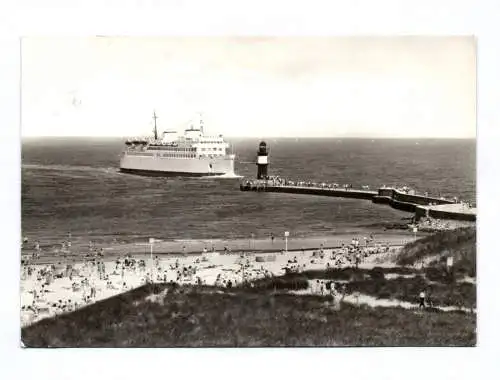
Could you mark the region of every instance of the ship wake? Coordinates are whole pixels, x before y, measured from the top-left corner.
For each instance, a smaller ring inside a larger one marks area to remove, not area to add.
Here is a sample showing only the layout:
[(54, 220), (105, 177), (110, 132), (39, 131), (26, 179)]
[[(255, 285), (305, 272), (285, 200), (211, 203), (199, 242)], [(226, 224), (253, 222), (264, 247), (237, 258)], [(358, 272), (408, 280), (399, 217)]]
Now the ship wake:
[(74, 165), (47, 164), (21, 164), (22, 169), (41, 170), (47, 170), (65, 172), (79, 172), (94, 173), (117, 174), (121, 174), (118, 168), (114, 167), (98, 167)]

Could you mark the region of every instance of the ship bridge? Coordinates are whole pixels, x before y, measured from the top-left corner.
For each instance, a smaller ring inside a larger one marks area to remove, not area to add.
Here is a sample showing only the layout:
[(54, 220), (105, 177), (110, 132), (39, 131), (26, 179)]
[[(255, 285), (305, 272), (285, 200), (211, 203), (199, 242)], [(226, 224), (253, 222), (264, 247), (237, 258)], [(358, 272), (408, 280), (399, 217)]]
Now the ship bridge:
[(226, 155), (226, 150), (229, 146), (229, 144), (223, 140), (222, 134), (218, 136), (204, 136), (200, 138), (195, 141), (193, 141), (192, 145), (196, 150), (198, 155), (203, 156), (222, 156)]
[(178, 135), (177, 131), (171, 130), (167, 130), (163, 132), (162, 136), (161, 143), (166, 144), (172, 143), (178, 140)]

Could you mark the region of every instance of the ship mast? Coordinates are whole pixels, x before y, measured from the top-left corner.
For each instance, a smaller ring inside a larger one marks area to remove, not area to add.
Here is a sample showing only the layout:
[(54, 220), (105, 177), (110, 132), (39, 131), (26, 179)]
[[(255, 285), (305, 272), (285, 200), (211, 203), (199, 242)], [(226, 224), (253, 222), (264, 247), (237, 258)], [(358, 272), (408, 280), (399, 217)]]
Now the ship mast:
[(203, 117), (202, 113), (199, 113), (200, 119), (200, 129), (202, 136), (204, 133)]
[(154, 139), (156, 140), (158, 139), (157, 126), (156, 122), (157, 118), (155, 111), (154, 112), (153, 116), (154, 122)]

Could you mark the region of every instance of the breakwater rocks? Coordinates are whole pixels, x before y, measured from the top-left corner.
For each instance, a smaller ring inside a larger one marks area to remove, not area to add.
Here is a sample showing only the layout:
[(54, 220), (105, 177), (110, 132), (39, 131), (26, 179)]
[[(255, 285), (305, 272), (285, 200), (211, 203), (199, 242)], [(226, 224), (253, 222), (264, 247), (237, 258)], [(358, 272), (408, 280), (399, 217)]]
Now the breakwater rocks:
[(398, 189), (384, 187), (377, 190), (379, 191), (372, 191), (366, 188), (362, 189), (353, 189), (349, 187), (342, 188), (337, 185), (320, 184), (308, 185), (286, 184), (278, 184), (272, 181), (261, 180), (253, 181), (245, 181), (240, 184), (240, 191), (270, 192), (325, 196), (370, 200), (375, 203), (382, 204), (386, 204), (396, 209), (413, 213), (416, 220), (423, 217), (429, 217), (439, 219), (448, 219), (470, 221), (476, 221), (476, 209), (449, 199), (409, 193)]

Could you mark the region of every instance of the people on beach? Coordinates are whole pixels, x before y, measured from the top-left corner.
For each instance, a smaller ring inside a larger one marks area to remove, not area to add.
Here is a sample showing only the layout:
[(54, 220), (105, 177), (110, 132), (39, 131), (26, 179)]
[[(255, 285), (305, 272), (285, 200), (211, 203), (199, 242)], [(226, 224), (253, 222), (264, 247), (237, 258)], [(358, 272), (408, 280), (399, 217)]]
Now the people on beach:
[[(342, 249), (325, 249), (324, 243), (320, 243), (313, 258), (302, 247), (302, 254), (292, 254), (283, 251), (284, 257), (272, 260), (265, 259), (261, 264), (250, 255), (235, 255), (235, 263), (231, 264), (231, 257), (217, 257), (210, 255), (168, 257), (160, 259), (158, 255), (153, 258), (153, 262), (139, 258), (134, 258), (129, 254), (124, 254), (106, 263), (105, 259), (94, 256), (85, 259), (82, 263), (71, 265), (60, 264), (48, 266), (33, 264), (23, 266), (23, 271), (28, 279), (35, 274), (39, 279), (33, 287), (33, 300), (40, 303), (48, 285), (52, 291), (55, 283), (57, 289), (59, 278), (69, 279), (68, 296), (62, 298), (62, 304), (56, 302), (58, 312), (65, 312), (75, 309), (77, 303), (87, 304), (134, 287), (146, 282), (154, 281), (166, 283), (174, 281), (179, 284), (205, 285), (206, 284), (229, 288), (237, 287), (248, 282), (252, 286), (253, 280), (264, 277), (269, 278), (288, 271), (297, 273), (307, 269), (308, 263), (312, 259), (316, 268), (342, 267), (346, 265), (359, 265), (362, 259), (379, 248), (375, 245), (359, 244), (360, 238), (354, 236), (350, 244)], [(315, 294), (326, 296), (335, 293), (329, 281), (320, 280), (311, 284)], [(276, 260), (286, 264), (278, 266), (270, 263)], [(216, 260), (224, 260), (227, 264), (219, 264)], [(224, 251), (230, 254), (227, 245)], [(42, 311), (41, 317), (47, 315)], [(47, 298), (51, 299), (50, 293)]]
[(446, 270), (448, 275), (452, 274), (453, 266), (453, 257), (452, 255), (448, 255), (446, 259)]
[(425, 308), (425, 304), (426, 294), (424, 290), (422, 290), (419, 295), (419, 308)]
[(96, 295), (96, 288), (95, 283), (92, 283), (90, 290), (90, 297), (91, 299), (95, 299)]
[(429, 287), (427, 292), (426, 295), (426, 300), (425, 300), (428, 306), (428, 307), (432, 307), (433, 306), (433, 302), (431, 294), (431, 288)]
[(355, 258), (355, 266), (357, 270), (361, 261), (361, 256), (359, 252), (357, 252)]

